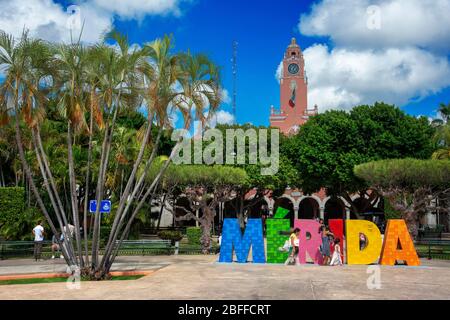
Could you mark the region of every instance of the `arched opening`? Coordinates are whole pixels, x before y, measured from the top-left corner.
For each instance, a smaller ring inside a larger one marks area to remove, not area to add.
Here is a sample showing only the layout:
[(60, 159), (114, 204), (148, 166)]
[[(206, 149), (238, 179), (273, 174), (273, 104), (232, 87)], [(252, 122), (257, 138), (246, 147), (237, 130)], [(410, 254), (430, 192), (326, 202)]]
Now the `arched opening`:
[[(248, 208), (248, 217), (251, 218), (262, 218), (263, 214), (267, 214), (268, 212), (268, 206), (267, 202), (263, 199), (262, 199), (256, 203)], [(250, 200), (251, 201), (246, 201), (246, 205), (252, 201)]]
[[(382, 230), (385, 228), (383, 227), (385, 218), (384, 213), (384, 206), (383, 199), (380, 199), (377, 205), (372, 205), (368, 199), (363, 197), (360, 197), (352, 201), (355, 206), (356, 206), (358, 215), (364, 219), (370, 221), (374, 223)], [(352, 209), (351, 215), (352, 213), (352, 219), (354, 214)], [(356, 219), (356, 214), (355, 217)]]
[(223, 218), (237, 218), (236, 206), (235, 203), (231, 203), (235, 200), (232, 200), (224, 203), (223, 212)]
[(325, 206), (324, 215), (324, 219), (325, 223), (327, 223), (329, 219), (345, 219), (345, 206), (342, 200), (336, 197), (332, 197), (326, 202)]
[(284, 218), (286, 219), (290, 219), (291, 223), (291, 227), (295, 226), (294, 225), (295, 214), (294, 210), (294, 206), (291, 200), (287, 199), (288, 198), (281, 197), (276, 200), (274, 206), (274, 215), (279, 207), (289, 210), (289, 214)]
[(319, 217), (320, 213), (319, 204), (316, 199), (309, 197), (302, 200), (299, 205), (299, 213), (298, 215), (299, 219), (314, 219), (318, 217)]

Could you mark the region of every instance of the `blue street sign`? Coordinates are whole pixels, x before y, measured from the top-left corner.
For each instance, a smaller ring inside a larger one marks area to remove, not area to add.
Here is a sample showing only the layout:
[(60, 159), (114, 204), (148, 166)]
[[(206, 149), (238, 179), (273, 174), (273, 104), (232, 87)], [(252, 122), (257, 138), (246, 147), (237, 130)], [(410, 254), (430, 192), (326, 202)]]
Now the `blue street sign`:
[[(109, 200), (103, 200), (102, 202), (101, 200), (100, 213), (110, 213), (111, 211), (111, 201)], [(97, 209), (97, 201), (95, 200), (91, 200), (90, 203), (90, 211), (91, 213), (95, 213)]]

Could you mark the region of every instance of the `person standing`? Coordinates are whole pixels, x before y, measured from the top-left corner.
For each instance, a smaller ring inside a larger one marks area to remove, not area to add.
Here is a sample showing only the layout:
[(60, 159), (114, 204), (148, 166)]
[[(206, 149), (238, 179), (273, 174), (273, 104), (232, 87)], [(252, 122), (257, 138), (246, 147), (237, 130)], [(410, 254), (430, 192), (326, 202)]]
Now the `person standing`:
[(45, 232), (43, 226), (43, 221), (39, 221), (38, 225), (32, 230), (33, 236), (34, 234), (34, 257), (36, 262), (41, 259), (41, 255), (42, 247), (44, 239)]
[(299, 250), (299, 240), (300, 230), (299, 228), (295, 228), (293, 232), (290, 236), (289, 238), (291, 250), (289, 257), (289, 264), (296, 264), (296, 259), (298, 258)]
[(321, 248), (323, 259), (323, 265), (328, 265), (330, 261), (331, 257), (330, 248), (330, 243), (329, 238), (330, 236), (334, 236), (329, 230), (326, 226), (322, 226), (321, 229), (321, 234), (322, 244)]
[(336, 265), (340, 266), (342, 265), (342, 261), (340, 249), (340, 239), (338, 238), (337, 237), (334, 241), (334, 250), (332, 258), (330, 264), (332, 266), (336, 266)]
[(63, 259), (64, 258), (61, 252), (61, 249), (59, 244), (57, 240), (57, 236), (59, 236), (60, 238), (60, 242), (63, 246), (64, 245), (63, 243), (64, 237), (62, 233), (60, 236), (58, 235), (53, 235), (52, 240), (52, 244), (51, 248), (52, 252), (52, 259), (56, 258), (55, 257), (55, 252), (56, 250), (59, 254), (61, 259)]

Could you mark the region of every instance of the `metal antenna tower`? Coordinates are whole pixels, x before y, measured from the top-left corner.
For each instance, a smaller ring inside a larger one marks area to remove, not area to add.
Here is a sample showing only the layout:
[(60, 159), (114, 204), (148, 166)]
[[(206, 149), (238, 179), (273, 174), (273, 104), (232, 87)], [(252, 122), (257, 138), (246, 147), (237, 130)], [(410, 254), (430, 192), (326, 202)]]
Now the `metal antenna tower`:
[(236, 114), (236, 107), (237, 87), (237, 53), (238, 43), (237, 41), (233, 41), (233, 52), (232, 63), (233, 83), (233, 91), (232, 110), (234, 118), (234, 123), (236, 124), (237, 123)]

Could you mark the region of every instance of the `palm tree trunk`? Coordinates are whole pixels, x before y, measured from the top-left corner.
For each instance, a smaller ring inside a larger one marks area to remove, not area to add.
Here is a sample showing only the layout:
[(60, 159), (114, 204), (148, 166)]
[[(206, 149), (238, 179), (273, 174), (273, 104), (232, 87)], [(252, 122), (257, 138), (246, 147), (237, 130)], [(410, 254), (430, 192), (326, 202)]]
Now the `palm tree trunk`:
[[(98, 253), (100, 237), (100, 232), (101, 220), (99, 216), (100, 207), (100, 203), (102, 199), (103, 195), (106, 172), (109, 161), (109, 152), (111, 147), (112, 139), (113, 134), (119, 108), (120, 98), (120, 92), (119, 92), (113, 112), (113, 118), (111, 122), (111, 126), (109, 129), (109, 119), (107, 122), (105, 130), (105, 134), (103, 143), (102, 148), (102, 153), (96, 193), (97, 206), (95, 215), (94, 224), (93, 242), (92, 249), (92, 263), (94, 271), (97, 267), (98, 259)], [(123, 75), (122, 78), (123, 81)]]
[(90, 118), (89, 131), (88, 154), (88, 158), (86, 175), (85, 182), (85, 193), (83, 219), (84, 241), (85, 251), (85, 255), (86, 265), (90, 264), (89, 260), (88, 245), (87, 217), (89, 198), (90, 173), (90, 168), (92, 160), (92, 148), (93, 126), (93, 106), (91, 102), (90, 109)]
[[(22, 164), (24, 172), (27, 178), (31, 188), (35, 196), (37, 202), (49, 225), (53, 233), (57, 235), (57, 231), (41, 197), (37, 188), (34, 182), (31, 171), (26, 159), (20, 132), (20, 120), (18, 106), (19, 89), (20, 85), (18, 79), (15, 80), (16, 88), (14, 100), (15, 118), (15, 135), (16, 143), (18, 147), (19, 158)], [(71, 262), (67, 254), (66, 253), (64, 257), (69, 266)], [(59, 238), (57, 241), (59, 242)]]
[(4, 178), (3, 171), (2, 167), (4, 166), (0, 165), (0, 187), (5, 187), (5, 183)]
[(82, 248), (80, 232), (79, 211), (78, 205), (78, 201), (76, 189), (76, 182), (74, 165), (73, 154), (73, 149), (72, 138), (73, 132), (70, 120), (68, 122), (67, 140), (68, 142), (68, 154), (69, 176), (69, 180), (70, 190), (72, 209), (73, 219), (75, 226), (75, 239), (76, 237), (78, 255), (77, 260), (79, 260), (80, 266), (84, 268), (84, 261), (82, 252)]
[[(124, 240), (125, 236), (129, 231), (134, 220), (139, 211), (142, 207), (146, 200), (154, 191), (159, 183), (162, 176), (168, 167), (172, 160), (174, 156), (178, 153), (180, 145), (181, 137), (173, 149), (169, 158), (164, 164), (160, 170), (158, 174), (149, 187), (147, 191), (141, 199), (137, 206), (134, 210), (125, 228), (119, 241), (118, 245), (114, 245), (118, 235), (116, 232), (115, 238), (112, 239), (111, 251), (115, 246), (115, 250), (110, 254), (105, 254), (102, 261), (102, 273), (108, 273), (116, 257), (121, 244)], [(119, 224), (119, 228), (121, 227)], [(144, 176), (145, 174), (141, 175)]]
[(63, 220), (61, 216), (61, 212), (56, 202), (54, 193), (50, 186), (49, 179), (43, 163), (42, 155), (40, 153), (38, 148), (38, 144), (35, 131), (36, 130), (32, 129), (32, 139), (34, 143), (36, 156), (40, 170), (41, 170), (41, 175), (44, 180), (44, 185), (46, 188), (58, 222), (61, 230), (64, 236), (64, 238), (69, 245), (67, 247), (67, 253), (72, 265), (75, 264), (76, 259), (75, 258), (74, 249), (70, 238), (70, 234), (64, 229), (64, 225)]
[[(111, 244), (111, 240), (115, 235), (117, 226), (122, 216), (122, 212), (129, 195), (135, 176), (137, 172), (138, 168), (142, 161), (146, 145), (151, 133), (151, 129), (152, 125), (150, 121), (143, 141), (137, 158), (134, 164), (132, 172), (128, 180), (127, 184), (123, 193), (120, 199), (119, 205), (114, 219), (109, 238), (107, 243), (105, 255), (107, 255), (108, 249)], [(135, 197), (132, 195), (132, 199)]]
[[(34, 135), (38, 148), (36, 153), (40, 153), (41, 158), (44, 166), (44, 171), (46, 174), (50, 183), (51, 188), (53, 195), (56, 200), (57, 205), (58, 206), (54, 207), (55, 212), (59, 211), (61, 218), (63, 222), (63, 226), (68, 226), (68, 221), (63, 204), (62, 203), (58, 190), (56, 186), (55, 180), (50, 169), (50, 165), (42, 143), (41, 135), (39, 126), (37, 125), (34, 132), (32, 131)], [(74, 251), (73, 242), (72, 242), (69, 234), (65, 231), (63, 227), (61, 227), (61, 231), (64, 235), (64, 239), (68, 242), (71, 249), (73, 253)]]
[(101, 176), (102, 178), (102, 173), (104, 162), (105, 152), (109, 127), (108, 121), (106, 124), (105, 133), (102, 145), (102, 151), (101, 155), (100, 166), (97, 180), (96, 197), (97, 206), (96, 211), (94, 217), (93, 229), (92, 244), (92, 268), (95, 268), (97, 264), (98, 258), (99, 233), (100, 224), (99, 220), (100, 202), (103, 195), (103, 190)]
[(160, 139), (162, 135), (162, 128), (159, 133), (151, 154), (149, 159), (147, 160), (145, 168), (139, 180), (136, 184), (131, 195), (131, 200), (126, 202), (130, 193), (131, 186), (133, 181), (139, 165), (142, 161), (143, 150), (145, 149), (145, 143), (148, 139), (151, 128), (148, 128), (146, 136), (142, 144), (141, 149), (138, 158), (139, 164), (136, 162), (133, 168), (133, 171), (129, 178), (127, 185), (123, 194), (118, 208), (116, 212), (116, 216), (114, 221), (105, 251), (105, 255), (104, 256), (101, 264), (104, 264), (105, 259), (107, 259), (109, 254), (111, 254), (120, 229), (127, 214), (133, 199), (135, 199), (137, 193), (143, 184), (148, 171), (156, 156), (159, 145)]

